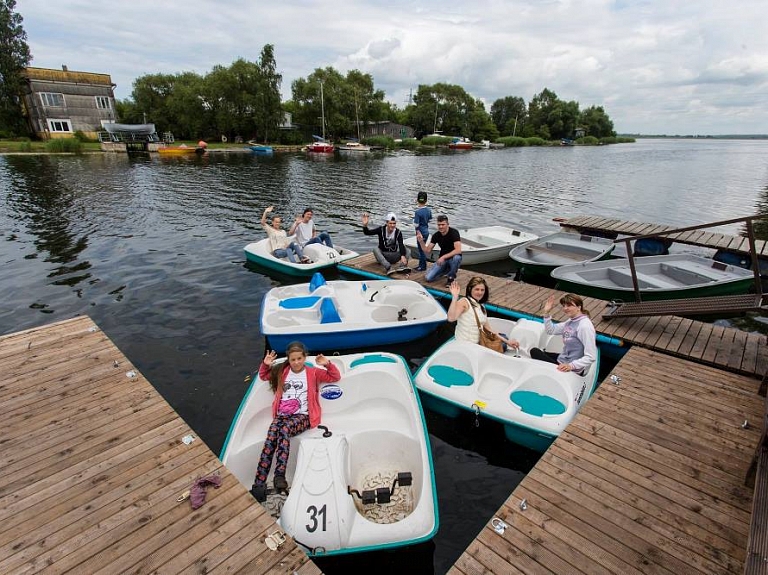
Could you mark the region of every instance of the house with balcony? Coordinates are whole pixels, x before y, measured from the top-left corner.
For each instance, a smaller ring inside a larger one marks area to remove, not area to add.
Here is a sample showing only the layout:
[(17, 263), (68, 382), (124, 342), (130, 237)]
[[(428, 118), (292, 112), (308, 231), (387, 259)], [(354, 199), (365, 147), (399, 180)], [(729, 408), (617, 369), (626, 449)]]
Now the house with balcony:
[(23, 106), (26, 119), (32, 132), (42, 139), (73, 137), (76, 131), (80, 131), (90, 138), (96, 139), (97, 133), (103, 129), (104, 124), (116, 121), (114, 90), (116, 85), (112, 83), (110, 75), (87, 72), (69, 71), (65, 65), (60, 69), (29, 67), (24, 70)]

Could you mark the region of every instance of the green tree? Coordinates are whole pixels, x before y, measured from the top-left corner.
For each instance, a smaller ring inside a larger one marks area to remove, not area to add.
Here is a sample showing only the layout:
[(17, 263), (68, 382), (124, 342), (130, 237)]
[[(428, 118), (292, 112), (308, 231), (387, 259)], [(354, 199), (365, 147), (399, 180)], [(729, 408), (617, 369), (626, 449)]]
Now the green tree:
[(204, 97), (213, 114), (216, 128), (221, 134), (231, 138), (238, 135), (247, 137), (256, 132), (256, 125), (254, 115), (258, 105), (257, 95), (259, 91), (261, 74), (258, 65), (240, 58), (229, 67), (217, 66), (204, 78)]
[(274, 45), (266, 44), (263, 48), (258, 62), (259, 76), (260, 74), (258, 91), (256, 95), (256, 106), (254, 113), (256, 132), (255, 137), (263, 137), (263, 141), (267, 142), (270, 136), (276, 133), (284, 118), (284, 114), (281, 104), (280, 88), (283, 76), (277, 73), (274, 52)]
[(440, 83), (432, 85), (419, 85), (416, 93), (413, 98), (414, 105), (408, 107), (408, 122), (414, 129), (418, 138), (438, 130), (447, 135), (456, 135), (471, 138), (478, 138), (475, 132), (480, 125), (485, 125), (485, 121), (478, 121), (475, 112), (488, 116), (481, 102), (475, 99), (460, 86)]
[(27, 133), (27, 129), (22, 111), (21, 96), (23, 84), (22, 72), (28, 67), (32, 59), (26, 40), (27, 36), (22, 26), (23, 19), (21, 15), (15, 12), (16, 0), (0, 0), (0, 43), (3, 47), (0, 51), (0, 132), (9, 135), (18, 135)]
[[(325, 133), (327, 138), (357, 137), (356, 117), (360, 120), (362, 136), (362, 127), (368, 122), (391, 119), (392, 113), (391, 109), (384, 101), (384, 92), (375, 88), (372, 76), (353, 69), (344, 76), (331, 67), (317, 69), (305, 79), (301, 77), (292, 83), (292, 105), (295, 121), (308, 129), (307, 137), (311, 134), (321, 134), (323, 129), (322, 120), (322, 108), (325, 112)], [(320, 87), (321, 83), (323, 99), (321, 103)]]
[(520, 97), (508, 96), (497, 100), (491, 105), (490, 115), (494, 124), (502, 136), (514, 135), (518, 135), (518, 129), (522, 134), (522, 129), (525, 123), (526, 115), (526, 105), (524, 99)]
[(548, 139), (572, 138), (579, 119), (579, 105), (576, 101), (566, 102), (560, 100), (554, 92), (545, 88), (541, 93), (533, 97), (528, 107), (528, 120), (522, 134), (527, 137), (537, 136)]
[(586, 130), (586, 135), (598, 138), (616, 136), (614, 129), (613, 123), (608, 116), (602, 106), (592, 106), (582, 111), (579, 118), (579, 125)]
[(137, 78), (133, 83), (132, 98), (134, 105), (131, 110), (129, 105), (125, 109), (130, 112), (130, 117), (126, 117), (125, 120), (137, 123), (150, 122), (155, 123), (158, 133), (170, 131), (180, 138), (183, 136), (169, 108), (169, 100), (173, 92), (176, 77), (168, 74), (152, 74)]

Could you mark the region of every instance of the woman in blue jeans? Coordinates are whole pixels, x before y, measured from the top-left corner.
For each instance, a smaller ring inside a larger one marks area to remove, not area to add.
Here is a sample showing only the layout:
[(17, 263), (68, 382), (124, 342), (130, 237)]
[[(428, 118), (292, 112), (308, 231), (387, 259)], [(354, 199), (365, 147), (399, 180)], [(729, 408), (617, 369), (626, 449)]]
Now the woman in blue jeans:
[(267, 215), (273, 211), (274, 206), (269, 206), (264, 210), (261, 220), (261, 224), (269, 239), (270, 243), (270, 250), (273, 255), (278, 258), (286, 258), (292, 263), (299, 261), (306, 263), (309, 259), (304, 257), (302, 249), (297, 242), (293, 241), (293, 237), (288, 235), (281, 227), (282, 223), (282, 218), (276, 214), (272, 218), (271, 225), (267, 224)]

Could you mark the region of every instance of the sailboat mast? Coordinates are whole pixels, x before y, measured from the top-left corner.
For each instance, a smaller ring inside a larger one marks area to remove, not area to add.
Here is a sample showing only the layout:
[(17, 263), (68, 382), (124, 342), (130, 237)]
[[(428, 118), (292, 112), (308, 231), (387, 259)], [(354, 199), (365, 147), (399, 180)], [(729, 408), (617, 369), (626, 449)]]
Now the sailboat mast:
[(320, 81), (321, 103), (322, 126), (322, 135), (324, 142), (325, 140), (325, 125), (324, 108), (323, 85), (322, 81), (321, 83)]
[(358, 110), (358, 104), (356, 90), (355, 92), (355, 101), (356, 115), (357, 135), (358, 143), (360, 140), (360, 128)]

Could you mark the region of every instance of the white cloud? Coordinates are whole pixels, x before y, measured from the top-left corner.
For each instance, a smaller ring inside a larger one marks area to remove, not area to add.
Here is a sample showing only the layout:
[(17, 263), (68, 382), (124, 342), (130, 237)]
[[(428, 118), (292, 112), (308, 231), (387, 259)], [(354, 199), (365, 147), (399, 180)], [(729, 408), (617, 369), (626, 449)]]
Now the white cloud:
[(768, 133), (768, 43), (764, 31), (764, 0), (705, 0), (685, 3), (656, 0), (482, 0), (450, 6), (436, 1), (366, 0), (358, 2), (290, 0), (268, 4), (236, 0), (226, 2), (137, 0), (108, 4), (87, 0), (19, 0), (16, 9), (22, 16), (36, 67), (57, 67), (65, 63), (70, 69), (109, 73), (117, 84), (117, 97), (129, 97), (133, 80), (147, 74), (193, 71), (204, 74), (215, 65), (227, 65), (239, 57), (256, 61), (264, 44), (274, 44), (278, 68), (283, 77), (283, 96), (289, 99), (291, 82), (325, 66), (335, 66), (342, 74), (353, 68), (369, 73), (391, 101), (401, 106), (418, 85), (440, 82), (459, 84), (489, 107), (495, 99), (510, 95), (528, 100), (546, 87), (565, 100), (576, 100), (581, 106), (604, 105), (618, 131), (652, 133)]

